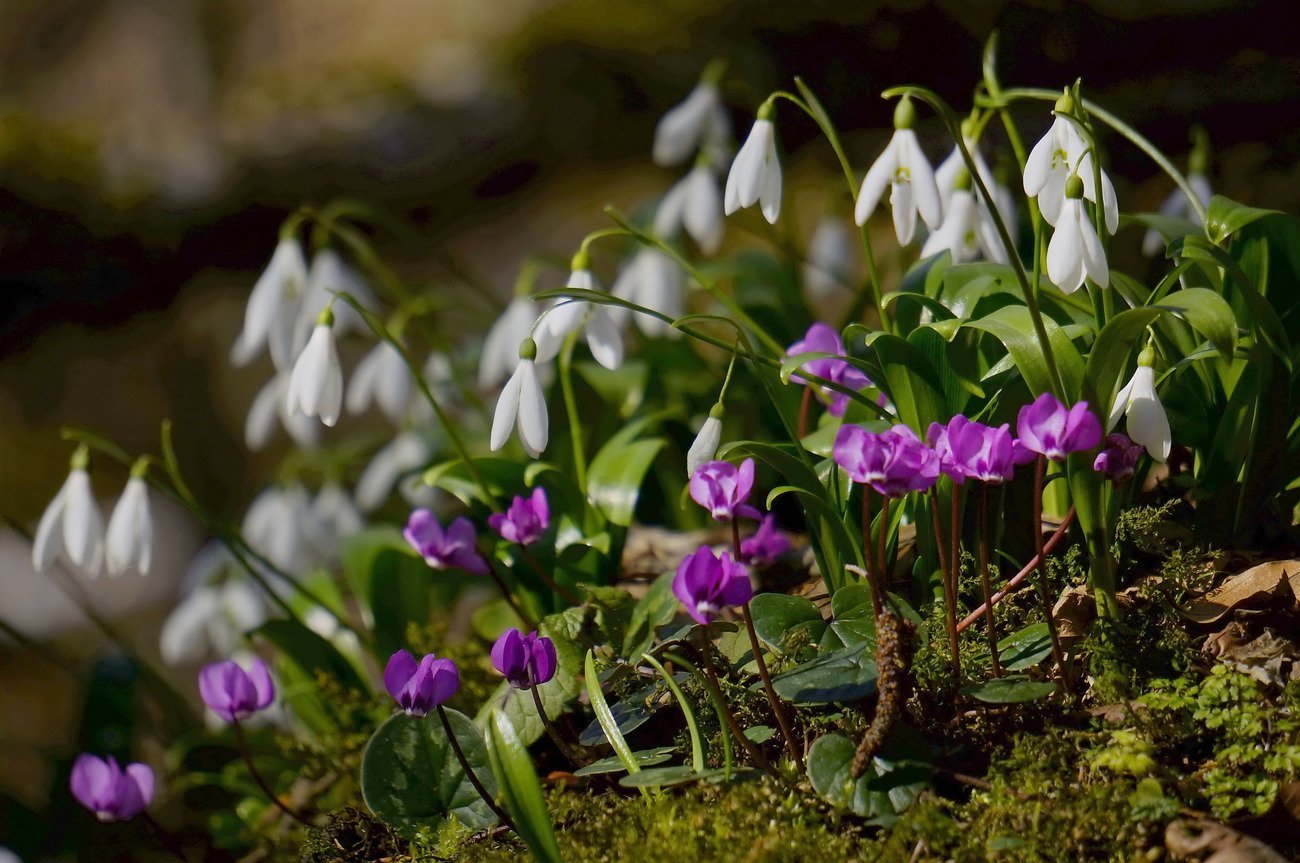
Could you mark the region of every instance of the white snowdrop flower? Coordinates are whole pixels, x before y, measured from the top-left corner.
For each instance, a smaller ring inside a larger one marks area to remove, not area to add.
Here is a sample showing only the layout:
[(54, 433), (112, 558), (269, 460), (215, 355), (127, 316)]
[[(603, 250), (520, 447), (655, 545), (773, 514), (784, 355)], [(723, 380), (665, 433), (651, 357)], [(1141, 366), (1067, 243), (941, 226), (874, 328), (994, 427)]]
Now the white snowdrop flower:
[(1048, 247), (1046, 262), (1048, 279), (1065, 293), (1073, 293), (1090, 277), (1101, 289), (1109, 285), (1108, 267), (1103, 247), (1084, 207), (1082, 198), (1083, 184), (1079, 178), (1073, 176), (1068, 179), (1064, 192), (1065, 200), (1058, 214), (1058, 219)]
[(755, 123), (732, 163), (725, 186), (724, 197), (724, 213), (730, 215), (743, 208), (759, 203), (764, 216), (770, 224), (775, 224), (780, 214), (782, 197), (782, 172), (776, 148), (775, 128), (772, 119), (775, 110), (771, 102), (766, 102), (760, 107)]
[(147, 485), (144, 477), (148, 462), (140, 459), (132, 469), (131, 476), (109, 519), (106, 537), (106, 565), (110, 575), (119, 576), (133, 567), (142, 575), (147, 575), (151, 564), (153, 545), (153, 525)]
[(486, 390), (496, 386), (508, 378), (516, 363), (518, 346), (530, 333), (538, 312), (537, 303), (525, 296), (516, 296), (507, 306), (505, 310), (492, 326), (484, 339), (478, 369), (478, 386)]
[(348, 384), (346, 395), (346, 405), (348, 412), (354, 415), (364, 413), (372, 403), (378, 406), (387, 418), (394, 423), (400, 422), (408, 408), (414, 386), (414, 382), (403, 356), (393, 344), (381, 339), (358, 363)]
[(855, 264), (856, 238), (844, 220), (828, 214), (820, 220), (811, 237), (807, 249), (807, 259), (802, 267), (803, 283), (811, 299), (822, 301), (843, 295), (850, 289)]
[(290, 236), (280, 240), (268, 264), (251, 291), (245, 313), (244, 326), (232, 349), (231, 360), (236, 367), (246, 365), (268, 348), (277, 368), (286, 368), (293, 356), (293, 340), (299, 305), (307, 280), (307, 264), (298, 238)]
[[(536, 362), (546, 362), (553, 358), (568, 335), (581, 326), (593, 357), (605, 368), (615, 371), (622, 363), (624, 352), (619, 328), (607, 305), (580, 300), (561, 300), (547, 310), (538, 324), (538, 329), (546, 329), (534, 340)], [(586, 250), (581, 248), (573, 259), (573, 267), (565, 287), (583, 290), (598, 290), (598, 284), (590, 270)]]
[(887, 186), (891, 189), (890, 201), (897, 240), (902, 244), (908, 244), (913, 238), (918, 214), (931, 231), (939, 226), (942, 216), (942, 205), (933, 171), (921, 148), (914, 131), (915, 111), (909, 98), (905, 96), (900, 101), (894, 112), (895, 131), (887, 146), (866, 174), (855, 205), (855, 222), (862, 226), (874, 211)]
[[(965, 144), (976, 166), (977, 174), (988, 190), (997, 212), (1006, 226), (1013, 229), (1016, 222), (1016, 206), (1014, 196), (988, 164), (980, 152), (976, 141), (969, 137), (964, 137)], [(957, 189), (957, 181), (963, 173), (970, 174), (959, 148), (955, 147), (935, 170), (935, 178), (945, 215), (948, 210), (952, 196)], [(981, 197), (978, 188), (972, 183), (969, 189), (978, 201)]]
[(269, 487), (256, 497), (246, 513), (242, 523), (241, 532), (246, 542), (278, 569), (289, 574), (298, 574), (306, 570), (313, 562), (315, 544), (321, 541), (323, 531), (316, 521), (311, 505), (311, 497), (299, 483), (286, 488)]
[(83, 445), (75, 451), (71, 461), (71, 469), (62, 487), (47, 507), (38, 525), (33, 544), (32, 555), (33, 566), (40, 572), (49, 569), (61, 554), (75, 567), (91, 578), (97, 577), (102, 566), (104, 554), (104, 529), (102, 517), (92, 489), (87, 469), (89, 460), (88, 450)]
[[(1070, 176), (1077, 175), (1083, 183), (1083, 198), (1095, 204), (1098, 200), (1097, 187), (1094, 175), (1093, 156), (1074, 121), (1067, 116), (1074, 111), (1074, 98), (1067, 92), (1055, 104), (1056, 116), (1050, 128), (1035, 145), (1027, 159), (1023, 179), (1023, 187), (1026, 194), (1037, 198), (1040, 211), (1049, 224), (1056, 226), (1066, 202), (1065, 185)], [(1114, 188), (1107, 173), (1100, 170), (1102, 202), (1106, 231), (1113, 235), (1118, 228), (1118, 203)]]
[[(1166, 198), (1158, 212), (1164, 216), (1187, 219), (1197, 225), (1204, 225), (1199, 214), (1181, 188), (1177, 188)], [(1203, 173), (1192, 171), (1185, 177), (1203, 207), (1207, 207), (1213, 194), (1207, 178)], [(1142, 253), (1150, 258), (1160, 253), (1165, 247), (1165, 239), (1156, 228), (1149, 228), (1143, 237)]]
[(338, 482), (328, 481), (321, 486), (312, 503), (313, 516), (316, 523), (321, 526), (325, 536), (338, 539), (353, 535), (364, 529), (365, 519), (352, 497)]
[(372, 310), (378, 307), (377, 299), (365, 280), (334, 250), (327, 248), (315, 254), (308, 270), (307, 281), (296, 324), (294, 336), (294, 349), (301, 352), (322, 312), (332, 304), (335, 315), (337, 333), (365, 332), (369, 329), (356, 309), (346, 302), (334, 302), (338, 294), (347, 294), (365, 308)]
[(688, 477), (692, 477), (699, 467), (715, 459), (720, 444), (721, 432), (721, 421), (724, 414), (724, 405), (719, 401), (713, 407), (688, 450), (686, 460), (686, 472)]
[(684, 100), (663, 115), (656, 127), (652, 152), (653, 161), (658, 165), (667, 167), (683, 163), (699, 148), (716, 146), (730, 137), (730, 124), (716, 80), (701, 80)]
[[(642, 247), (635, 254), (614, 284), (612, 295), (661, 313), (673, 319), (681, 317), (685, 310), (685, 277), (681, 266), (669, 256), (652, 247)], [(669, 324), (657, 318), (642, 314), (634, 314), (635, 323), (642, 332), (653, 337), (678, 334)], [(628, 309), (613, 309), (616, 323), (623, 314), (632, 314)]]
[(709, 166), (698, 161), (690, 172), (672, 186), (659, 203), (654, 220), (654, 233), (661, 238), (672, 238), (683, 228), (705, 255), (713, 256), (720, 248), (725, 232), (725, 219), (723, 211), (722, 194), (716, 175)]
[(970, 175), (963, 170), (956, 179), (960, 187), (955, 189), (946, 209), (942, 224), (928, 236), (921, 250), (921, 257), (927, 257), (945, 250), (949, 250), (953, 264), (972, 261), (981, 253), (989, 260), (1006, 264), (1005, 250), (993, 225), (987, 209), (977, 204), (975, 196), (970, 187)]
[(197, 664), (209, 656), (228, 657), (244, 639), (246, 633), (262, 625), (267, 619), (266, 603), (260, 590), (249, 581), (227, 549), (216, 539), (203, 546), (191, 562), (182, 580), (189, 592), (167, 617), (160, 634), (160, 654), (167, 665)]
[(373, 512), (385, 503), (395, 487), (403, 477), (426, 466), (432, 456), (432, 451), (428, 443), (419, 435), (408, 430), (399, 433), (386, 445), (377, 451), (359, 477), (355, 491), (355, 501), (363, 512)]
[(342, 370), (334, 341), (334, 319), (331, 307), (327, 306), (319, 315), (317, 324), (310, 338), (293, 366), (286, 395), (288, 410), (291, 414), (300, 413), (308, 417), (318, 417), (324, 425), (332, 427), (337, 421), (342, 404), (343, 390)]
[(257, 452), (265, 448), (273, 436), (278, 421), (299, 446), (309, 449), (315, 448), (319, 442), (320, 424), (299, 412), (289, 413), (286, 395), (290, 374), (285, 372), (275, 375), (256, 395), (250, 407), (244, 429), (245, 442), (250, 451)]
[(1166, 412), (1155, 389), (1154, 364), (1154, 350), (1149, 346), (1140, 353), (1137, 367), (1132, 377), (1117, 394), (1111, 408), (1107, 429), (1112, 431), (1122, 417), (1127, 416), (1126, 427), (1128, 435), (1133, 441), (1144, 446), (1151, 457), (1160, 462), (1166, 462), (1171, 448), (1171, 431)]
[(0, 863), (23, 863), (20, 857), (10, 849), (6, 847), (0, 846)]
[(501, 449), (517, 424), (521, 444), (530, 457), (537, 458), (546, 447), (548, 440), (548, 417), (545, 397), (535, 369), (536, 345), (532, 339), (527, 339), (520, 345), (518, 365), (500, 394), (495, 411), (490, 436), (490, 447), (494, 452)]

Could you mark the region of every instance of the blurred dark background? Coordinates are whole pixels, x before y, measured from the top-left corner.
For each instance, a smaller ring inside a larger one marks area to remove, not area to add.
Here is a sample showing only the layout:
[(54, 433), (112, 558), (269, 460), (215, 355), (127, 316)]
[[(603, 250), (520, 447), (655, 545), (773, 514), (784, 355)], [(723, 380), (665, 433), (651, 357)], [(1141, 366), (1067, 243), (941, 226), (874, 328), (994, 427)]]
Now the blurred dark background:
[[(251, 285), (268, 258), (282, 220), (300, 205), (350, 194), (389, 209), (415, 227), (414, 238), (376, 234), (386, 259), (414, 282), (442, 284), (449, 300), (447, 333), (486, 326), (491, 310), (446, 273), (447, 255), (466, 262), (506, 297), (520, 260), (539, 249), (567, 256), (583, 233), (605, 224), (602, 205), (631, 209), (665, 190), (679, 173), (654, 167), (648, 158), (654, 125), (716, 55), (730, 61), (726, 93), (742, 136), (760, 99), (800, 74), (846, 133), (851, 159), (865, 169), (889, 129), (890, 110), (878, 92), (898, 82), (930, 85), (961, 111), (968, 109), (984, 41), (997, 28), (1002, 83), (1056, 88), (1082, 76), (1087, 95), (1125, 118), (1182, 163), (1193, 123), (1205, 126), (1215, 149), (1211, 178), (1217, 191), (1251, 204), (1295, 210), (1300, 191), (1300, 13), (1294, 0), (1094, 0), (1090, 2), (746, 2), (731, 0), (3, 0), (0, 4), (0, 514), (30, 527), (63, 478), (69, 448), (57, 438), (62, 424), (91, 425), (133, 452), (156, 449), (159, 418), (175, 419), (181, 452), (202, 497), (238, 515), (282, 450), (249, 459), (242, 446), (243, 415), (266, 373), (231, 369), (227, 360)], [(39, 808), (44, 788), (40, 752), (67, 745), (79, 707), (76, 693), (51, 694), (43, 685), (47, 672), (0, 648), (0, 762), (0, 792)], [(801, 221), (805, 234), (839, 172), (811, 122), (786, 106), (777, 119), (794, 197), (810, 215)], [(1111, 136), (1109, 158), (1126, 210), (1155, 209), (1171, 187), (1145, 156)], [(77, 638), (73, 654), (94, 652), (76, 608), (23, 618), (35, 639)], [(25, 545), (13, 534), (0, 537), (0, 613), (26, 589)], [(163, 605), (197, 537), (191, 528), (139, 597)], [(1047, 125), (1046, 106), (1023, 114), (1022, 131), (1032, 143)], [(115, 494), (125, 477), (108, 469), (95, 479), (104, 494)], [(925, 138), (932, 160), (950, 147), (931, 125)], [(1136, 256), (1137, 234), (1130, 228), (1117, 250)], [(156, 641), (156, 626), (139, 629), (142, 649)]]

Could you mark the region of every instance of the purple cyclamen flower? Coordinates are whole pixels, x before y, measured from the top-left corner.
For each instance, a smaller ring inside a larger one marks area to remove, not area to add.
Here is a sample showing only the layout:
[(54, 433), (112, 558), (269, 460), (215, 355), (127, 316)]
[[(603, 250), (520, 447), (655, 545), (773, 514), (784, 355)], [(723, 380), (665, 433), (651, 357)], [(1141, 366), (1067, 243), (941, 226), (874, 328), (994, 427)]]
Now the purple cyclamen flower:
[(532, 686), (544, 684), (553, 678), (557, 667), (556, 649), (552, 640), (535, 632), (524, 635), (518, 629), (512, 628), (505, 631), (497, 640), (492, 648), (491, 655), (494, 668), (505, 677), (512, 686), (519, 689), (527, 689)]
[(839, 428), (833, 449), (834, 459), (849, 475), (853, 481), (870, 485), (872, 489), (887, 497), (900, 498), (913, 491), (924, 491), (933, 486), (940, 472), (940, 457), (924, 444), (908, 426), (899, 423), (879, 435), (857, 425), (847, 425)]
[[(936, 446), (944, 472), (951, 476), (950, 470), (955, 470), (964, 478), (990, 484), (998, 484), (1012, 480), (1016, 464), (1023, 464), (1026, 455), (1030, 461), (1034, 456), (1022, 447), (1018, 449), (1009, 431), (1009, 424), (994, 428), (958, 415), (952, 419), (945, 430), (936, 423), (930, 427), (930, 436), (942, 439), (942, 446)], [(954, 477), (955, 482), (963, 481)]]
[(775, 516), (770, 513), (764, 516), (755, 533), (741, 541), (740, 551), (744, 562), (751, 566), (765, 566), (769, 565), (790, 549), (790, 543), (786, 537), (777, 530)]
[[(814, 323), (805, 334), (804, 338), (790, 345), (786, 352), (787, 358), (810, 352), (831, 353), (838, 356), (810, 360), (800, 366), (810, 374), (859, 391), (871, 383), (866, 375), (850, 363), (837, 357), (846, 355), (845, 347), (838, 333), (829, 325), (822, 323)], [(848, 395), (835, 391), (828, 391), (831, 400), (827, 410), (836, 417), (843, 415), (849, 399)], [(805, 385), (809, 382), (796, 374), (790, 374), (790, 380)]]
[(692, 476), (689, 483), (690, 495), (695, 502), (710, 512), (714, 519), (720, 521), (732, 521), (738, 513), (748, 515), (758, 512), (746, 504), (753, 487), (754, 477), (754, 463), (752, 458), (746, 458), (739, 467), (724, 461), (707, 462), (699, 467)]
[(426, 562), (433, 569), (458, 568), (476, 576), (488, 573), (488, 565), (476, 548), (477, 536), (473, 524), (463, 516), (454, 519), (444, 531), (435, 515), (427, 509), (421, 508), (412, 511), (403, 534), (408, 542)]
[(1117, 483), (1127, 479), (1133, 475), (1138, 459), (1144, 448), (1142, 444), (1135, 443), (1128, 436), (1121, 433), (1112, 433), (1106, 437), (1103, 448), (1094, 461), (1093, 469), (1102, 473), (1108, 478)]
[(130, 763), (123, 770), (112, 756), (103, 759), (84, 752), (77, 759), (71, 771), (70, 782), (71, 793), (80, 804), (95, 814), (98, 819), (105, 822), (131, 819), (144, 810), (151, 802), (154, 792), (154, 775), (151, 768), (142, 763)]
[(965, 465), (971, 455), (971, 449), (975, 442), (974, 438), (963, 438), (960, 433), (971, 421), (963, 415), (954, 416), (945, 426), (936, 422), (932, 422), (927, 432), (927, 443), (934, 451), (939, 461), (939, 470), (957, 484), (963, 484), (967, 476)]
[(274, 699), (275, 691), (268, 668), (260, 658), (254, 658), (246, 671), (231, 659), (207, 665), (200, 670), (198, 680), (201, 697), (205, 704), (225, 721), (230, 722), (241, 720), (268, 707)]
[(458, 668), (452, 660), (427, 654), (418, 661), (407, 650), (399, 650), (391, 656), (384, 672), (384, 683), (388, 692), (409, 717), (423, 717), (457, 693), (460, 684)]
[(708, 546), (703, 546), (694, 553), (685, 557), (677, 569), (673, 584), (673, 591), (690, 616), (700, 624), (708, 624), (726, 607), (743, 605), (751, 599), (753, 591), (747, 568), (742, 564), (733, 560), (729, 553), (724, 551), (717, 555)]
[(526, 546), (536, 542), (549, 527), (550, 519), (548, 500), (543, 488), (537, 487), (529, 498), (516, 495), (505, 513), (493, 513), (488, 518), (489, 525), (508, 541)]
[(1087, 402), (1080, 401), (1068, 409), (1052, 393), (1043, 393), (1031, 404), (1021, 408), (1017, 422), (1017, 433), (1021, 443), (1029, 450), (1055, 461), (1062, 461), (1070, 453), (1092, 449), (1098, 446), (1102, 437), (1101, 423), (1090, 410)]

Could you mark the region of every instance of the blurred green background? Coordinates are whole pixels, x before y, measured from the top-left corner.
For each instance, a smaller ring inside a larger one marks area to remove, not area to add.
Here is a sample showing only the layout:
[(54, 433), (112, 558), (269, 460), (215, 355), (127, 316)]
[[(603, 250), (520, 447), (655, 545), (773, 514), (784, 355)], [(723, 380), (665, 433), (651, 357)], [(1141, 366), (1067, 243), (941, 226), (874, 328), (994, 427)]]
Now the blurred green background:
[[(270, 254), (281, 221), (301, 204), (349, 194), (385, 207), (411, 224), (416, 234), (400, 240), (378, 234), (385, 257), (411, 281), (436, 285), (448, 302), (438, 325), (452, 337), (487, 326), (493, 306), (450, 273), (448, 260), (463, 261), (505, 298), (521, 260), (539, 249), (567, 257), (583, 234), (604, 224), (603, 205), (632, 210), (664, 191), (679, 174), (652, 166), (648, 154), (655, 121), (687, 92), (712, 56), (729, 60), (726, 91), (741, 136), (763, 96), (801, 74), (846, 134), (850, 157), (863, 168), (884, 140), (891, 114), (877, 94), (892, 83), (925, 83), (964, 111), (978, 75), (980, 50), (993, 28), (1000, 32), (999, 70), (1004, 84), (1056, 87), (1082, 76), (1086, 92), (1182, 160), (1192, 123), (1205, 125), (1215, 149), (1211, 177), (1216, 190), (1250, 204), (1295, 210), (1300, 191), (1300, 64), (1295, 0), (1096, 0), (1092, 2), (752, 2), (713, 0), (5, 0), (0, 3), (0, 514), (30, 528), (63, 479), (69, 448), (57, 438), (62, 424), (90, 425), (133, 452), (156, 449), (159, 418), (174, 419), (181, 456), (201, 497), (236, 518), (286, 450), (284, 440), (254, 459), (244, 451), (241, 425), (266, 371), (231, 369), (227, 359), (250, 287)], [(50, 790), (51, 757), (67, 757), (83, 704), (72, 674), (61, 674), (20, 645), (0, 639), (0, 796), (40, 811)], [(0, 534), (0, 615), (75, 664), (100, 650), (75, 604), (33, 582), (21, 536)], [(157, 622), (200, 535), (180, 513), (163, 511), (172, 538), (149, 580), (85, 586), (142, 652), (156, 652)], [(777, 119), (800, 237), (809, 232), (839, 171), (810, 121), (784, 108)], [(1139, 152), (1112, 140), (1110, 163), (1126, 210), (1155, 209), (1171, 186)], [(951, 146), (931, 123), (921, 133), (933, 160)], [(117, 494), (125, 473), (108, 468), (95, 479), (105, 497)], [(1116, 252), (1136, 259), (1139, 233), (1121, 233)], [(1046, 113), (1021, 124), (1031, 141), (1047, 126)]]

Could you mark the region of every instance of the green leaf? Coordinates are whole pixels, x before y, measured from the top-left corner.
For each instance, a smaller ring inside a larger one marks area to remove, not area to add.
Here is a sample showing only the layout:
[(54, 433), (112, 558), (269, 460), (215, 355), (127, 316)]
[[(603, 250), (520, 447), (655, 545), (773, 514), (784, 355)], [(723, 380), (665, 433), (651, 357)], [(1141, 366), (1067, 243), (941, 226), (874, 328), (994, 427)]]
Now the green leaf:
[(614, 436), (594, 457), (588, 471), (588, 500), (612, 523), (626, 527), (631, 524), (641, 485), (655, 458), (667, 442), (664, 438), (629, 440), (620, 434)]
[(657, 629), (671, 621), (677, 610), (678, 603), (672, 589), (675, 572), (666, 572), (657, 577), (646, 592), (633, 608), (623, 643), (621, 655), (625, 657), (637, 656), (649, 649), (654, 640)]
[(1220, 245), (1239, 230), (1266, 216), (1277, 214), (1281, 211), (1249, 207), (1216, 194), (1211, 199), (1207, 212), (1206, 233), (1214, 244)]
[(658, 660), (646, 653), (640, 658), (656, 669), (677, 701), (683, 713), (692, 746), (692, 766), (695, 771), (701, 773), (706, 769), (705, 749), (693, 708), (674, 678)]
[[(578, 676), (582, 652), (576, 639), (582, 632), (583, 609), (573, 608), (562, 613), (546, 617), (539, 623), (539, 632), (553, 640), (557, 655), (557, 671), (551, 680), (537, 687), (537, 692), (549, 716), (555, 717), (565, 712), (581, 691)], [(518, 737), (527, 745), (538, 739), (546, 732), (531, 697), (503, 681), (485, 702), (476, 717), (476, 723), (485, 728), (493, 711), (499, 711), (505, 715)]]
[(834, 593), (831, 605), (832, 619), (821, 641), (822, 651), (867, 644), (874, 652), (875, 634), (875, 620), (874, 605), (869, 587), (862, 583), (854, 583), (841, 588)]
[[(600, 759), (574, 771), (575, 776), (586, 776), (626, 772), (623, 763), (618, 755), (613, 755)], [(642, 768), (660, 764), (670, 759), (677, 748), (672, 746), (665, 746), (652, 749), (634, 751), (633, 756)]]
[(584, 662), (584, 676), (589, 700), (594, 714), (605, 736), (629, 774), (636, 774), (641, 768), (622, 734), (605, 698), (596, 670), (593, 651), (587, 650)]
[(825, 734), (814, 742), (807, 759), (808, 775), (815, 791), (829, 803), (878, 824), (889, 825), (909, 806), (926, 786), (931, 771), (923, 743), (917, 740), (916, 733), (897, 725), (861, 777), (852, 779), (852, 764), (857, 744), (841, 734)]
[(1051, 641), (1047, 622), (1038, 622), (1001, 639), (998, 644), (1000, 661), (1004, 670), (1017, 671), (1035, 666), (1051, 654)]
[(752, 599), (750, 608), (756, 633), (767, 645), (780, 650), (789, 632), (799, 627), (806, 629), (811, 634), (813, 642), (819, 641), (825, 631), (826, 625), (813, 603), (805, 597), (776, 593), (761, 593)]
[(884, 382), (879, 382), (888, 393), (894, 403), (900, 419), (923, 437), (931, 422), (947, 420), (948, 416), (947, 402), (942, 381), (926, 353), (912, 342), (887, 333), (877, 333), (869, 341), (869, 346), (878, 359), (884, 374)]
[(458, 578), (451, 573), (432, 570), (422, 559), (413, 553), (403, 540), (402, 546), (377, 549), (371, 560), (370, 599), (374, 630), (374, 653), (384, 662), (397, 650), (411, 647), (406, 640), (410, 625), (427, 626), (434, 609), (449, 608), (459, 589)]
[(1195, 330), (1211, 342), (1224, 358), (1230, 360), (1235, 352), (1237, 341), (1237, 322), (1231, 306), (1220, 294), (1206, 288), (1188, 288), (1169, 294), (1159, 303), (1160, 307), (1172, 312), (1182, 318)]
[[(490, 827), (498, 821), (487, 803), (481, 799), (452, 750), (441, 722), (435, 717), (414, 718), (400, 712), (382, 723), (366, 745), (361, 766), (361, 788), (363, 797), (370, 810), (386, 824), (407, 839), (414, 839), (420, 830), (435, 831), (450, 816), (474, 832)], [(468, 718), (454, 710), (447, 710), (448, 719), (469, 764), (489, 794), (496, 794), (496, 782), (489, 766), (485, 744), (477, 728)]]
[(601, 398), (617, 409), (621, 417), (628, 417), (638, 409), (644, 400), (649, 373), (649, 364), (643, 359), (627, 359), (617, 370), (609, 370), (595, 362), (581, 361), (574, 363), (574, 368)]
[(878, 673), (873, 652), (867, 643), (860, 644), (823, 653), (814, 659), (773, 677), (773, 688), (782, 698), (797, 704), (820, 704), (857, 701), (875, 692)]
[(685, 784), (701, 781), (710, 781), (724, 778), (727, 771), (720, 769), (697, 771), (686, 765), (668, 767), (654, 767), (621, 777), (619, 781), (620, 786), (640, 789), (665, 787)]
[(1036, 700), (1047, 696), (1056, 690), (1055, 682), (1035, 681), (1021, 675), (1009, 675), (1003, 677), (962, 687), (961, 693), (987, 703), (1003, 704), (1020, 703)]
[(541, 787), (527, 749), (508, 718), (500, 712), (493, 711), (488, 721), (489, 735), (488, 755), (492, 768), (503, 794), (505, 805), (513, 819), (517, 830), (536, 859), (545, 863), (562, 863), (553, 825), (546, 807)]
[[(1026, 307), (1018, 305), (1004, 307), (983, 318), (967, 322), (965, 326), (988, 332), (1003, 344), (1032, 393), (1053, 392), (1051, 379), (1043, 352), (1034, 329), (1031, 315)], [(1067, 334), (1052, 320), (1044, 318), (1044, 326), (1069, 399), (1078, 390), (1083, 377), (1083, 361)]]
[(1133, 346), (1145, 336), (1146, 328), (1162, 313), (1159, 308), (1143, 307), (1123, 311), (1111, 318), (1102, 330), (1089, 354), (1085, 374), (1085, 386), (1082, 396), (1090, 402), (1094, 413), (1105, 420), (1120, 384), (1120, 379), (1128, 368), (1128, 362)]
[(253, 633), (267, 639), (291, 662), (309, 678), (314, 679), (317, 673), (325, 673), (343, 686), (366, 694), (370, 689), (356, 668), (327, 640), (295, 620), (289, 619), (276, 619), (265, 623)]

